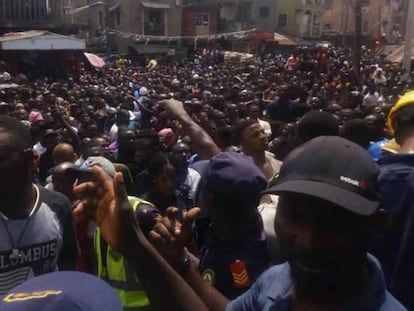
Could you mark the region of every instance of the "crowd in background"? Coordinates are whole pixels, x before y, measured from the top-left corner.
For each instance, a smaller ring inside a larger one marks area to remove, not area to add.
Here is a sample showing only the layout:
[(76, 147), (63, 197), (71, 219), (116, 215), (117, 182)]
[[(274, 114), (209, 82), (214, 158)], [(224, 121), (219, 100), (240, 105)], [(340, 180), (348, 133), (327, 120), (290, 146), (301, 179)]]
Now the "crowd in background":
[[(367, 150), (374, 161), (380, 164), (383, 155), (399, 153), (405, 145), (386, 124), (391, 110), (403, 95), (414, 87), (413, 81), (402, 79), (403, 71), (399, 65), (386, 63), (378, 58), (364, 56), (360, 69), (353, 67), (351, 49), (334, 47), (326, 49), (301, 48), (288, 55), (269, 54), (241, 62), (236, 59), (226, 61), (218, 51), (202, 50), (192, 59), (180, 62), (156, 62), (148, 68), (137, 65), (131, 60), (119, 61), (104, 69), (88, 70), (81, 66), (63, 78), (43, 77), (30, 81), (20, 75), (18, 87), (0, 90), (0, 114), (17, 118), (31, 133), (34, 156), (33, 181), (37, 186), (62, 193), (75, 211), (82, 204), (72, 187), (94, 179), (88, 168), (98, 165), (112, 178), (121, 171), (130, 202), (144, 234), (148, 236), (155, 225), (171, 212), (170, 207), (176, 207), (177, 219), (182, 221), (188, 211), (201, 204), (210, 191), (221, 195), (229, 210), (203, 209), (193, 225), (194, 242), (190, 250), (200, 259), (199, 270), (203, 278), (229, 299), (237, 298), (246, 291), (270, 264), (279, 264), (284, 261), (273, 225), (279, 198), (273, 193), (259, 197), (260, 193), (273, 185), (279, 174), (281, 166), (292, 150), (320, 136), (340, 136)], [(397, 217), (399, 222), (384, 239), (384, 244), (375, 246), (372, 250), (383, 264), (388, 288), (409, 310), (414, 310), (413, 282), (408, 280), (413, 271), (408, 262), (412, 257), (409, 250), (412, 232), (403, 218), (412, 213), (408, 208)], [(75, 233), (78, 245), (77, 254), (72, 256), (74, 269), (98, 275), (104, 279), (96, 261), (96, 226), (74, 213)], [(413, 194), (405, 185), (396, 190), (382, 181), (378, 186), (384, 194), (384, 205), (407, 205)], [(7, 72), (7, 64), (0, 62), (0, 78), (6, 83), (14, 79)], [(235, 163), (227, 172), (225, 165), (212, 173), (214, 162)], [(11, 174), (3, 184), (19, 183), (20, 174)], [(240, 271), (248, 271), (248, 280), (233, 278)], [(227, 189), (241, 191), (239, 196), (226, 196)], [(250, 157), (255, 166), (243, 165), (246, 156)], [(16, 189), (0, 195), (19, 196)], [(148, 307), (148, 300), (140, 300), (139, 308)], [(412, 182), (411, 174), (402, 181), (408, 184)], [(412, 121), (408, 115), (397, 124)], [(404, 196), (395, 196), (404, 189)]]

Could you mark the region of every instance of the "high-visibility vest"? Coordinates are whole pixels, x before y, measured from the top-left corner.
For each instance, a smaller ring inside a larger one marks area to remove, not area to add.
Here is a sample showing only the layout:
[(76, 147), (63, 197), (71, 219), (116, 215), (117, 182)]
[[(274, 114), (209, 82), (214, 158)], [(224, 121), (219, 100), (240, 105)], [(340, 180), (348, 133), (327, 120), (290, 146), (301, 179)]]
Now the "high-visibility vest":
[[(115, 252), (111, 248), (102, 238), (99, 228), (95, 232), (94, 242), (97, 264), (97, 273), (98, 277), (104, 280), (111, 285), (118, 294), (122, 302), (124, 310), (149, 310), (149, 300), (142, 286), (139, 282), (129, 262), (125, 260), (121, 254)], [(152, 205), (152, 204), (143, 200), (133, 197), (128, 197), (134, 211), (135, 212), (138, 206), (143, 203), (145, 204)]]

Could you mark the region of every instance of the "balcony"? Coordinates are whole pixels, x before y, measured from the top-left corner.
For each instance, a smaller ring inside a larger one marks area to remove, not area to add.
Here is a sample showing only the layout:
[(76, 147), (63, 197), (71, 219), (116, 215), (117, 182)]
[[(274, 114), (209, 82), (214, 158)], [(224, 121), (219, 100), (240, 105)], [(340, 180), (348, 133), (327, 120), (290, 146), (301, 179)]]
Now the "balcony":
[(162, 3), (142, 1), (141, 3), (142, 7), (142, 16), (144, 32), (145, 35), (160, 36), (166, 36), (166, 26), (168, 17), (168, 9), (170, 9), (170, 5), (166, 3)]
[(145, 35), (160, 36), (164, 36), (165, 34), (165, 25), (164, 23), (146, 22), (144, 24), (144, 33)]
[(253, 28), (254, 26), (253, 15), (254, 17), (253, 6), (253, 1), (233, 1), (227, 0), (221, 2), (219, 28), (219, 32), (232, 32), (244, 30)]
[(54, 23), (59, 20), (58, 16), (57, 1), (39, 0), (0, 0), (0, 27), (5, 28), (35, 29), (38, 28), (53, 28)]

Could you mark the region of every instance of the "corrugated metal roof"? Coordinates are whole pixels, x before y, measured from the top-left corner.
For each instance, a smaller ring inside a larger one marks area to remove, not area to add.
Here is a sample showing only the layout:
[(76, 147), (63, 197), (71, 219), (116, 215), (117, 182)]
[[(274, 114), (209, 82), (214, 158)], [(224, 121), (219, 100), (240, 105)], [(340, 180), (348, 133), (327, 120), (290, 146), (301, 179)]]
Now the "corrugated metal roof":
[(159, 3), (147, 1), (141, 1), (142, 6), (147, 8), (162, 9), (169, 9), (171, 6), (168, 4), (163, 3)]
[(69, 50), (85, 50), (85, 40), (46, 31), (38, 30), (30, 30), (32, 31), (11, 33), (0, 36), (0, 50)]
[(0, 36), (0, 42), (2, 42), (18, 40), (31, 38), (43, 35), (49, 33), (48, 31), (42, 30), (29, 30), (31, 31), (21, 32), (17, 32), (7, 33), (2, 36)]

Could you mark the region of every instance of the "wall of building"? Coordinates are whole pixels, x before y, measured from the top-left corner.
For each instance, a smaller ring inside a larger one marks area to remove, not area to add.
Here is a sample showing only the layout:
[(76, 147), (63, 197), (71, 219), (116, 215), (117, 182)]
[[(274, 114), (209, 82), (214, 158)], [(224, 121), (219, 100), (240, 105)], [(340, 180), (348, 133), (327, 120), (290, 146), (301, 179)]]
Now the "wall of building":
[(62, 23), (62, 0), (0, 0), (0, 31), (4, 30), (5, 32), (8, 28), (16, 30), (39, 29), (43, 27), (43, 29), (50, 29), (55, 28)]
[[(399, 35), (394, 33), (394, 29), (398, 33), (401, 29), (400, 24), (403, 23), (403, 19), (402, 15), (404, 15), (403, 0), (366, 0), (366, 5), (363, 6), (362, 11), (362, 34), (372, 39), (377, 39), (382, 37), (383, 35), (391, 40), (391, 35)], [(333, 5), (325, 11), (324, 20), (324, 32), (336, 33), (342, 35), (348, 34), (350, 35), (355, 32), (355, 16), (353, 8), (346, 4), (349, 2), (345, 0), (331, 0)]]
[(253, 1), (253, 15), (254, 27), (261, 31), (265, 31), (274, 32), (276, 27), (276, 21), (275, 16), (276, 8), (276, 4), (275, 0), (263, 0), (257, 1)]
[(278, 1), (277, 4), (276, 29), (277, 32), (285, 33), (300, 38), (318, 38), (322, 36), (323, 23), (323, 19), (325, 8), (323, 0), (293, 0), (291, 1)]
[[(182, 35), (187, 36), (206, 35), (219, 33), (217, 28), (218, 22), (218, 12), (217, 8), (206, 8), (184, 7), (182, 10)], [(199, 15), (203, 15), (208, 14), (208, 25), (199, 25), (204, 23), (203, 22)]]

